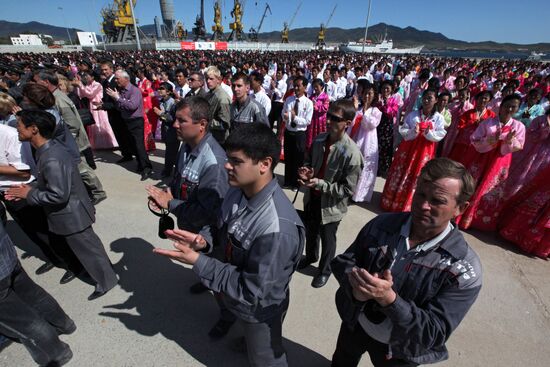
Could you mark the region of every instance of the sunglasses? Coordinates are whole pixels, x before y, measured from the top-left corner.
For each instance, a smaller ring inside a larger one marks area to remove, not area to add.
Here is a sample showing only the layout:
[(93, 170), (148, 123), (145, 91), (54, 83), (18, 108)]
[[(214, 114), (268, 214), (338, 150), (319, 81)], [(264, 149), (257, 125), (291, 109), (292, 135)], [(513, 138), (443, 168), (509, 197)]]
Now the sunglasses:
[(346, 120), (346, 119), (340, 116), (335, 115), (331, 113), (327, 113), (327, 120), (329, 120), (333, 122), (341, 122)]
[(199, 79), (190, 78), (186, 79), (190, 82), (199, 81)]

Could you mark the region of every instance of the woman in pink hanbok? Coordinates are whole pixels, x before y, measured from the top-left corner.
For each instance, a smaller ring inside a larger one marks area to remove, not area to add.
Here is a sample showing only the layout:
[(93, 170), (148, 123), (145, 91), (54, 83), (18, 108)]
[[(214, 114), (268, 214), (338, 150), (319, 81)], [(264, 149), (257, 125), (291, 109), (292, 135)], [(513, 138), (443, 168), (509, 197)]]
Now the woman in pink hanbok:
[(505, 206), (499, 219), (498, 227), (500, 235), (506, 239), (514, 243), (523, 251), (530, 254), (544, 258), (550, 257), (550, 165), (547, 165), (529, 182), (510, 199)]
[(380, 95), (377, 107), (382, 113), (380, 124), (377, 128), (378, 144), (379, 149), (378, 175), (382, 177), (386, 177), (388, 171), (392, 161), (394, 152), (394, 136), (396, 128), (396, 117), (399, 111), (401, 101), (399, 93), (393, 94), (393, 85), (391, 81), (386, 80), (381, 83), (380, 88)]
[(373, 106), (376, 96), (375, 86), (365, 79), (358, 80), (357, 94), (361, 101), (360, 106), (358, 100), (355, 100), (357, 112), (354, 121), (353, 125), (348, 128), (348, 133), (358, 146), (364, 158), (364, 167), (358, 181), (355, 192), (351, 199), (355, 202), (369, 202), (373, 194), (375, 181), (377, 176), (378, 162), (379, 155), (378, 146), (377, 127), (381, 121), (382, 113), (378, 108)]
[(112, 149), (119, 147), (108, 119), (107, 111), (103, 110), (97, 110), (94, 103), (102, 103), (103, 89), (102, 85), (98, 82), (88, 73), (83, 73), (81, 79), (77, 79), (76, 91), (80, 99), (81, 98), (87, 98), (89, 102), (88, 108), (90, 109), (95, 122), (95, 124), (87, 126), (86, 129), (91, 146), (94, 150), (105, 149)]
[(404, 140), (399, 145), (389, 170), (382, 194), (381, 207), (384, 211), (397, 212), (406, 212), (411, 210), (411, 205), (420, 171), (428, 161), (435, 157), (436, 145), (446, 134), (443, 116), (436, 111), (437, 90), (427, 89), (422, 95), (422, 108), (407, 115), (403, 124), (398, 129)]
[(316, 79), (312, 82), (313, 94), (311, 97), (314, 107), (311, 123), (308, 127), (306, 133), (306, 151), (309, 151), (312, 143), (316, 136), (326, 131), (327, 124), (326, 120), (326, 116), (329, 106), (329, 96), (324, 91), (324, 82), (320, 79)]
[(525, 127), (521, 122), (511, 118), (517, 111), (521, 102), (521, 97), (515, 94), (506, 97), (503, 101), (499, 112), (499, 116), (482, 121), (471, 137), (471, 142), (477, 153), (477, 157), (471, 160), (472, 164), (468, 168), (476, 183), (476, 190), (470, 200), (470, 204), (462, 216), (456, 219), (457, 224), (464, 229), (471, 227), (483, 230), (495, 230), (499, 213), (497, 211), (501, 202), (505, 199), (500, 185), (507, 179), (512, 159), (512, 153), (522, 149), (525, 141)]
[(448, 157), (454, 145), (456, 138), (458, 134), (458, 123), (461, 116), (467, 111), (474, 108), (473, 104), (469, 102), (470, 96), (470, 92), (468, 88), (464, 88), (458, 91), (458, 96), (456, 100), (449, 105), (449, 110), (452, 116), (451, 120), (451, 124), (447, 130), (447, 134), (443, 142), (443, 148), (441, 156)]
[(504, 184), (504, 198), (506, 200), (514, 195), (525, 185), (533, 180), (538, 173), (546, 167), (550, 166), (550, 110), (545, 114), (534, 119), (531, 124), (526, 130), (526, 135), (524, 147), (521, 151), (517, 152), (512, 155), (512, 161), (510, 169), (509, 176)]

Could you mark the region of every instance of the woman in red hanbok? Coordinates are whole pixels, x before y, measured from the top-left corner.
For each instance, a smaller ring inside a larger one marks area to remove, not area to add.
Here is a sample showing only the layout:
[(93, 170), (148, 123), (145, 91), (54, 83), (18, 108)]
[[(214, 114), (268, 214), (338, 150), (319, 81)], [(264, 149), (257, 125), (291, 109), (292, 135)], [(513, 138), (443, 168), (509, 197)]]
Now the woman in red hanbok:
[(427, 89), (422, 96), (422, 108), (407, 115), (403, 124), (399, 127), (399, 131), (403, 138), (395, 154), (394, 159), (390, 167), (382, 195), (381, 208), (386, 211), (397, 212), (410, 211), (412, 199), (416, 186), (416, 182), (421, 170), (426, 163), (435, 156), (436, 145), (446, 134), (444, 126), (445, 122), (443, 116), (434, 110), (437, 100), (437, 90)]
[(157, 117), (153, 110), (152, 98), (154, 95), (151, 82), (147, 78), (144, 70), (138, 70), (138, 80), (139, 78), (138, 86), (142, 93), (143, 100), (144, 122), (144, 140), (146, 151), (151, 151), (156, 149), (154, 138), (154, 134), (155, 130), (153, 130), (151, 122), (152, 115), (154, 115), (155, 127), (156, 125)]
[(498, 227), (500, 235), (506, 239), (514, 243), (523, 251), (546, 259), (550, 254), (550, 165), (547, 165), (531, 182), (526, 185), (511, 198), (505, 206), (499, 219)]
[(320, 79), (316, 79), (312, 81), (313, 94), (311, 97), (314, 107), (311, 123), (308, 126), (306, 133), (306, 151), (309, 151), (312, 143), (316, 136), (326, 131), (327, 124), (326, 120), (326, 116), (329, 106), (329, 96), (324, 91), (324, 82)]
[(517, 111), (521, 102), (521, 97), (515, 94), (506, 97), (500, 106), (499, 116), (483, 121), (472, 135), (471, 142), (477, 154), (471, 158), (471, 164), (468, 168), (476, 183), (476, 190), (470, 200), (470, 204), (461, 217), (457, 218), (456, 222), (461, 228), (466, 229), (472, 227), (483, 230), (496, 230), (499, 203), (505, 199), (499, 185), (508, 177), (513, 152), (522, 150), (525, 140), (525, 127), (521, 122), (511, 118)]
[(443, 157), (448, 157), (454, 145), (456, 138), (458, 134), (458, 128), (457, 128), (460, 117), (467, 111), (474, 108), (474, 105), (469, 101), (470, 97), (470, 92), (468, 88), (462, 88), (458, 93), (457, 99), (448, 107), (452, 117), (452, 121), (450, 126), (447, 130), (447, 133), (444, 140), (442, 154)]
[(469, 167), (473, 160), (477, 155), (477, 153), (471, 144), (470, 138), (479, 125), (480, 122), (494, 117), (497, 115), (487, 107), (492, 98), (492, 93), (489, 91), (482, 91), (476, 96), (475, 103), (475, 108), (467, 111), (460, 117), (457, 126), (457, 135), (448, 157), (451, 159), (461, 163), (467, 168)]

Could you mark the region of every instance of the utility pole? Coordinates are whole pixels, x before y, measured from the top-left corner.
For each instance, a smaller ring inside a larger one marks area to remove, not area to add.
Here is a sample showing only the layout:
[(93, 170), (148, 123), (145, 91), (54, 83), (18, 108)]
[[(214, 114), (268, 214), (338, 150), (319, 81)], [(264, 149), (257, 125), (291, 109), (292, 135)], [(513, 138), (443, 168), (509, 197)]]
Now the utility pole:
[(64, 12), (62, 7), (58, 7), (58, 11), (59, 10), (61, 11), (67, 33), (71, 46), (73, 45), (72, 39), (70, 34), (67, 22), (65, 17)]
[(368, 7), (368, 11), (366, 20), (366, 24), (364, 38), (362, 48), (362, 53), (366, 52), (365, 51), (365, 44), (367, 40), (368, 28), (369, 20), (371, 9), (371, 0), (369, 0)]
[(135, 17), (134, 12), (134, 0), (127, 0), (130, 1), (130, 6), (132, 18), (134, 26), (135, 36), (136, 36), (137, 48), (138, 51), (141, 51), (141, 47), (138, 29), (138, 26), (137, 26)]

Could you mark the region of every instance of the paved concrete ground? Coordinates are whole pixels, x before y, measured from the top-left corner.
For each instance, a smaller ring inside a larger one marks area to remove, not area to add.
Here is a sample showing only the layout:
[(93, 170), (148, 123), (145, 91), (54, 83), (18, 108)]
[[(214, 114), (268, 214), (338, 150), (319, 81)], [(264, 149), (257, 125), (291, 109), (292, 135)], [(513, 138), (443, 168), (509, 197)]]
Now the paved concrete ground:
[[(132, 172), (135, 162), (120, 166), (112, 163), (119, 157), (115, 153), (103, 152), (97, 155), (99, 159), (97, 172), (110, 196), (97, 207), (97, 222), (94, 227), (103, 242), (120, 278), (120, 284), (104, 297), (91, 302), (85, 300), (94, 288), (78, 279), (64, 286), (58, 282), (64, 271), (56, 269), (38, 277), (33, 273), (41, 264), (41, 256), (12, 222), (8, 227), (20, 249), (19, 253), (26, 251), (36, 256), (22, 261), (24, 267), (35, 281), (53, 295), (79, 327), (73, 335), (61, 337), (72, 347), (74, 358), (68, 365), (81, 367), (94, 366), (246, 366), (245, 356), (231, 351), (231, 341), (239, 336), (239, 329), (235, 327), (226, 338), (218, 342), (210, 342), (206, 334), (219, 315), (211, 294), (191, 295), (187, 288), (197, 280), (191, 270), (152, 253), (153, 246), (171, 247), (170, 242), (157, 238), (157, 220), (147, 210), (144, 186), (155, 181), (141, 183), (138, 175)], [(484, 285), (478, 300), (464, 321), (449, 340), (450, 359), (441, 366), (549, 366), (547, 354), (550, 337), (550, 268), (547, 261), (522, 255), (490, 234), (468, 232), (465, 237), (481, 257), (484, 269)], [(284, 327), (285, 344), (288, 352), (290, 365), (304, 367), (329, 366), (340, 324), (334, 303), (337, 282), (332, 278), (321, 290), (310, 287), (312, 267), (301, 273), (296, 273), (291, 284), (291, 303)], [(338, 231), (338, 253), (343, 252), (366, 222), (376, 215), (383, 181), (377, 182), (373, 204), (359, 206), (353, 205)], [(13, 344), (0, 353), (0, 366), (19, 367), (35, 366), (32, 360), (21, 344)], [(163, 146), (159, 145), (154, 161), (162, 163)], [(371, 366), (370, 362), (364, 358), (360, 366)], [(276, 171), (282, 173), (282, 164)], [(160, 163), (155, 169), (160, 172)]]

